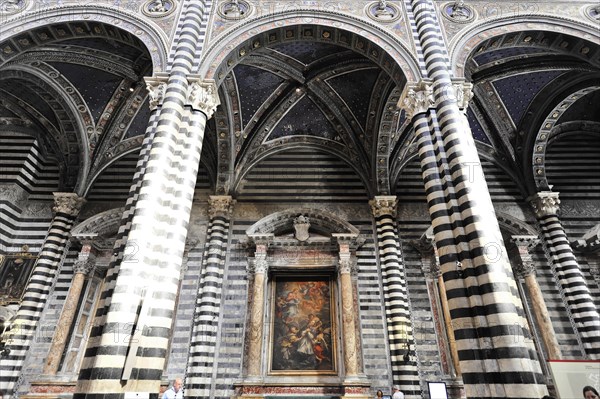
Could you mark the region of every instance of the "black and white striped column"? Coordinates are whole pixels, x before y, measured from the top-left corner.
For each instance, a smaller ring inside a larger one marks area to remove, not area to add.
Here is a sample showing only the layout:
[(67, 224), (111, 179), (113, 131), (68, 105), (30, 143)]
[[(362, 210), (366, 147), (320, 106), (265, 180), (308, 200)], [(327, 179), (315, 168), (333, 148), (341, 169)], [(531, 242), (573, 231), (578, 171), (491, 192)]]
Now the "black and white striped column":
[(191, 75), (201, 33), (204, 6), (203, 2), (186, 2), (182, 18), (182, 28), (176, 40), (177, 44), (170, 73), (156, 76), (150, 96), (150, 103), (159, 106), (157, 127), (150, 147), (133, 214), (123, 257), (119, 269), (99, 343), (95, 349), (93, 366), (88, 365), (85, 374), (82, 370), (74, 398), (120, 398), (123, 392), (158, 392), (164, 367), (179, 284), (180, 272), (200, 157), (206, 121), (211, 117), (219, 103), (215, 84)]
[(214, 397), (213, 386), (216, 382), (214, 378), (215, 353), (219, 326), (219, 316), (221, 312), (223, 280), (229, 235), (231, 213), (235, 202), (231, 196), (210, 196), (208, 206), (209, 222), (206, 247), (204, 253), (204, 261), (197, 296), (193, 330), (191, 340), (185, 384), (185, 395), (191, 397)]
[(420, 383), (416, 365), (412, 360), (405, 361), (405, 356), (409, 350), (409, 346), (414, 345), (409, 309), (410, 309), (404, 267), (402, 262), (396, 218), (396, 212), (397, 200), (396, 196), (377, 196), (370, 202), (376, 225), (378, 251), (383, 283), (383, 288), (388, 331), (388, 337), (391, 355), (393, 382), (401, 386), (401, 390), (408, 396), (420, 394)]
[(558, 215), (560, 200), (557, 192), (540, 192), (533, 196), (530, 200), (543, 233), (544, 242), (550, 256), (552, 270), (558, 283), (574, 329), (582, 346), (586, 356), (591, 359), (600, 359), (600, 317), (592, 299), (591, 295)]
[[(431, 97), (435, 104), (435, 109), (429, 108), (426, 113), (431, 132), (426, 133), (423, 124), (426, 115), (417, 116), (419, 150), (431, 217), (451, 314), (465, 390), (468, 397), (539, 398), (547, 392), (537, 355), (533, 346), (521, 302), (485, 180), (481, 171), (481, 164), (470, 129), (458, 103), (468, 101), (470, 94), (469, 85), (453, 83), (448, 66), (446, 52), (433, 3), (428, 0), (415, 0), (411, 3), (431, 87)], [(414, 95), (408, 101), (419, 102)]]
[(0, 366), (0, 391), (4, 398), (9, 398), (14, 390), (20, 374), (26, 354), (34, 337), (41, 315), (55, 280), (58, 274), (58, 270), (63, 258), (71, 229), (85, 200), (74, 193), (54, 193), (54, 215), (23, 297), (9, 334), (7, 338), (7, 348), (11, 352), (2, 359)]

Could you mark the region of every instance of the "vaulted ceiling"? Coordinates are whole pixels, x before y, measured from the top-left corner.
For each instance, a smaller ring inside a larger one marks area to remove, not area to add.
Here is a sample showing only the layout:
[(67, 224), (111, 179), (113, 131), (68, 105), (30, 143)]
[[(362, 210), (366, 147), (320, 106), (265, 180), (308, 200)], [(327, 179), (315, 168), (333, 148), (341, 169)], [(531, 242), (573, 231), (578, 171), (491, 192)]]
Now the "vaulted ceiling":
[[(382, 50), (370, 42), (363, 48), (351, 33), (341, 41), (310, 40), (299, 33), (325, 35), (326, 28), (296, 27), (290, 38), (281, 30), (282, 39), (263, 44), (229, 68), (219, 84), (221, 105), (207, 126), (198, 187), (211, 192), (240, 194), (244, 177), (259, 164), (286, 151), (309, 148), (338, 160), (362, 183), (367, 196), (391, 192), (408, 162), (415, 162), (416, 153), (412, 129), (397, 105), (406, 78), (382, 58)], [(95, 193), (95, 199), (108, 198), (102, 190), (112, 190), (117, 198), (125, 198), (149, 115), (143, 76), (151, 75), (152, 66), (147, 50), (137, 38), (119, 29), (96, 23), (73, 22), (32, 30), (0, 43), (0, 129), (15, 130), (35, 136), (48, 156), (56, 161), (61, 172), (61, 189)], [(550, 186), (546, 174), (546, 148), (558, 139), (578, 132), (594, 141), (600, 124), (600, 48), (590, 41), (551, 32), (523, 31), (492, 38), (480, 44), (467, 61), (466, 78), (474, 83), (475, 96), (466, 114), (481, 154), (500, 165), (513, 179), (521, 182), (522, 194)]]

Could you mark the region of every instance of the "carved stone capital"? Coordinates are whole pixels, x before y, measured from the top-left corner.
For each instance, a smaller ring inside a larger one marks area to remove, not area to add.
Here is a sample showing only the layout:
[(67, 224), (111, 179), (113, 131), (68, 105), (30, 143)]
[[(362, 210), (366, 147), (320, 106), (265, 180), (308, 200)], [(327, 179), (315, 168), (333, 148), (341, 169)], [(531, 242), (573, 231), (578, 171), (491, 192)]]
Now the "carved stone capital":
[(269, 266), (266, 253), (257, 253), (254, 260), (254, 270), (253, 270), (255, 274), (265, 274), (268, 272)]
[(211, 219), (218, 216), (230, 217), (234, 206), (236, 202), (231, 196), (224, 196), (209, 196), (208, 205), (208, 214)]
[(384, 215), (388, 215), (395, 218), (397, 213), (397, 196), (377, 196), (373, 199), (369, 201), (374, 217), (379, 217)]
[(144, 77), (149, 95), (149, 105), (151, 110), (155, 110), (158, 106), (162, 104), (164, 100), (166, 92), (168, 77), (168, 75), (164, 73), (160, 73), (155, 76), (149, 77)]
[(454, 94), (456, 98), (457, 106), (462, 110), (466, 112), (470, 101), (473, 97), (473, 84), (467, 82), (463, 80), (453, 80), (452, 83)]
[(192, 76), (188, 78), (189, 85), (188, 88), (188, 104), (195, 110), (201, 111), (206, 115), (207, 119), (211, 118), (220, 102), (218, 95), (217, 86), (213, 80), (201, 80), (200, 78)]
[(547, 192), (540, 192), (532, 196), (528, 199), (535, 213), (538, 218), (551, 215), (557, 215), (559, 209), (560, 201), (559, 197), (559, 193), (555, 192), (545, 191)]
[(435, 105), (433, 90), (431, 83), (423, 80), (418, 83), (410, 83), (406, 85), (398, 103), (398, 107), (405, 110), (406, 116), (408, 120), (412, 119), (414, 115), (426, 112), (429, 108), (433, 108)]
[(96, 261), (96, 255), (91, 241), (87, 240), (83, 242), (82, 248), (78, 254), (78, 258), (73, 265), (73, 269), (75, 274), (83, 274), (87, 276), (91, 275), (95, 267)]
[(60, 213), (67, 214), (73, 216), (77, 216), (82, 208), (86, 201), (84, 198), (80, 197), (75, 193), (70, 193), (54, 192), (54, 205), (52, 209), (54, 213)]
[(535, 264), (531, 252), (541, 241), (538, 237), (530, 235), (513, 235), (511, 238), (511, 242), (515, 244), (517, 248), (519, 257), (515, 265), (514, 270), (517, 275), (524, 277), (535, 273)]
[(338, 272), (340, 275), (345, 274), (352, 274), (356, 273), (356, 263), (352, 258), (350, 254), (351, 253), (340, 253), (340, 257), (338, 265)]

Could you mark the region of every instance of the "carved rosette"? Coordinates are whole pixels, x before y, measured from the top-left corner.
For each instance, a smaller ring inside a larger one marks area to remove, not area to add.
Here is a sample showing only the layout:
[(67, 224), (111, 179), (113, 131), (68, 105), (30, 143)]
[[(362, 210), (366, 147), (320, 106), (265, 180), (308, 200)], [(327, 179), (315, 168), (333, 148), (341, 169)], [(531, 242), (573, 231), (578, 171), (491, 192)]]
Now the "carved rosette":
[(435, 107), (435, 101), (432, 86), (429, 82), (421, 81), (422, 82), (409, 84), (406, 85), (398, 103), (398, 107), (405, 110), (406, 117), (409, 121), (417, 114), (427, 112), (428, 109)]
[(29, 3), (25, 0), (0, 0), (0, 15), (6, 15), (15, 14), (24, 10)]
[(159, 106), (163, 104), (166, 92), (168, 78), (167, 74), (162, 73), (152, 77), (143, 77), (146, 83), (146, 87), (149, 94), (149, 106), (152, 112)]
[(213, 80), (202, 80), (192, 77), (188, 79), (189, 84), (188, 91), (188, 104), (194, 109), (202, 112), (206, 115), (207, 119), (211, 118), (220, 102), (218, 95), (216, 84)]
[(557, 215), (559, 210), (560, 201), (558, 192), (540, 192), (529, 198), (532, 207), (535, 213), (536, 217), (540, 218), (546, 216)]
[(61, 213), (73, 216), (77, 216), (80, 211), (82, 206), (85, 204), (86, 200), (75, 193), (66, 193), (54, 192), (54, 205), (52, 209), (54, 213)]
[(397, 214), (397, 196), (376, 196), (375, 198), (369, 201), (374, 217), (378, 217), (386, 215), (390, 216), (395, 218)]
[(220, 216), (229, 218), (233, 210), (233, 206), (235, 205), (236, 201), (230, 196), (209, 196), (208, 205), (208, 214), (211, 219)]

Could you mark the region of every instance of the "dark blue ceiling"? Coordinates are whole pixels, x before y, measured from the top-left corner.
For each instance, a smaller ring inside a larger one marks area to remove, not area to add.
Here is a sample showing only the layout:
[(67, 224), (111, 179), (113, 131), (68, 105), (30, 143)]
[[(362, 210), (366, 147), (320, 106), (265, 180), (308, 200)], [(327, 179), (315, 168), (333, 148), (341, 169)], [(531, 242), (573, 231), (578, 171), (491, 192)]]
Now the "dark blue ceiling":
[(328, 139), (334, 139), (337, 134), (329, 122), (320, 110), (309, 98), (305, 96), (286, 114), (273, 130), (269, 136), (267, 141), (287, 136), (302, 135), (316, 136)]
[(234, 69), (241, 104), (242, 118), (243, 125), (246, 125), (259, 108), (284, 80), (279, 76), (260, 68), (239, 64)]
[(297, 42), (284, 43), (273, 46), (271, 48), (279, 52), (289, 56), (301, 62), (306, 65), (325, 57), (345, 50), (344, 48), (334, 45), (324, 43), (312, 42), (307, 42), (295, 41)]

